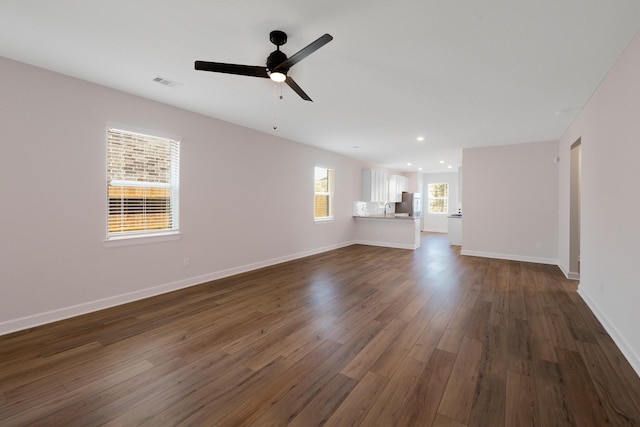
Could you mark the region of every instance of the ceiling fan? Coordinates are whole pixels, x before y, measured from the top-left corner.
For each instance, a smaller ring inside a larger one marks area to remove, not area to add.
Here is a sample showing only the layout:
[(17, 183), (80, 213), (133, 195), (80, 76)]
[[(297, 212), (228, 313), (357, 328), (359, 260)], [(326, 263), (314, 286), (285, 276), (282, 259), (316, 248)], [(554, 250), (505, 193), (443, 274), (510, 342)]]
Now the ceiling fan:
[(284, 82), (302, 98), (308, 101), (313, 101), (287, 73), (291, 67), (317, 50), (329, 42), (334, 38), (330, 34), (325, 34), (296, 53), (289, 58), (280, 50), (280, 46), (287, 42), (287, 34), (279, 30), (275, 30), (270, 32), (270, 40), (278, 48), (270, 54), (267, 59), (266, 66), (253, 66), (201, 61), (195, 61), (195, 70), (207, 71), (258, 77), (269, 78), (276, 82)]

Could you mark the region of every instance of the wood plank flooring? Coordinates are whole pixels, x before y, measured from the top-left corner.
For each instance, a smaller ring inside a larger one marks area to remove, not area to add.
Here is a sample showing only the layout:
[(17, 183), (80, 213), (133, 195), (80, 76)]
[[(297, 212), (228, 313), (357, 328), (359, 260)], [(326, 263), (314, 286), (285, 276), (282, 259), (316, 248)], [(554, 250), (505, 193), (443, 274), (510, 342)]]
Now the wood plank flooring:
[(422, 247), (415, 251), (356, 245), (21, 332), (0, 337), (0, 426), (283, 426), (640, 426), (640, 380), (575, 291), (576, 283), (564, 279), (559, 270), (552, 266), (460, 256), (458, 247), (449, 246), (445, 235), (423, 234)]

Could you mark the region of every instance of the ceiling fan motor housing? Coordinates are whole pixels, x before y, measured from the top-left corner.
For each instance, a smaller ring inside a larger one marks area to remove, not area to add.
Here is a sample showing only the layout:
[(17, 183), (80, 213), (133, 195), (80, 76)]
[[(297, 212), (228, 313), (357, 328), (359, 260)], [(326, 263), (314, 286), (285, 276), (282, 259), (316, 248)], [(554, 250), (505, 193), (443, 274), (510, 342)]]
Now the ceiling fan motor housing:
[[(280, 51), (281, 50), (276, 50), (271, 53), (267, 59), (267, 69), (270, 71), (274, 71), (278, 65), (279, 65), (287, 59), (287, 55)], [(276, 70), (284, 74), (286, 74), (289, 68), (280, 67)]]
[(284, 45), (287, 41), (287, 35), (283, 31), (277, 30), (275, 30), (270, 32), (270, 41), (277, 46), (279, 46)]

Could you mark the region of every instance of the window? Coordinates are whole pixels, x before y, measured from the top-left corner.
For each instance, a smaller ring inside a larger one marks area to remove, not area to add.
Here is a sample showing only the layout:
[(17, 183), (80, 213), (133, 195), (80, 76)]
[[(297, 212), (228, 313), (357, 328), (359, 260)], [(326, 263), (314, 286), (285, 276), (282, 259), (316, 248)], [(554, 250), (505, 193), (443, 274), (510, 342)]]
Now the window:
[(448, 206), (449, 194), (449, 185), (445, 183), (432, 183), (428, 185), (428, 213), (433, 214), (447, 214), (449, 210)]
[(321, 167), (315, 167), (315, 190), (314, 213), (314, 220), (321, 220), (332, 219), (334, 214), (333, 209), (334, 177), (334, 171), (335, 170)]
[(179, 229), (178, 200), (179, 178), (179, 141), (109, 128), (107, 138), (108, 224), (107, 238), (138, 237), (145, 235), (163, 233), (177, 233)]

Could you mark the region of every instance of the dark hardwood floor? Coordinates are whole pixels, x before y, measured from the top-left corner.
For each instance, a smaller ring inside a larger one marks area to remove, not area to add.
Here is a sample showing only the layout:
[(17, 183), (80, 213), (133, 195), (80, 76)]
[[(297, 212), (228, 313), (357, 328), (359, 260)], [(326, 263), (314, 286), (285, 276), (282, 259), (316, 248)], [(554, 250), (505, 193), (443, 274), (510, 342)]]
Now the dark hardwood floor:
[(85, 426), (107, 425), (300, 426), (618, 426), (640, 424), (640, 380), (577, 293), (576, 282), (566, 280), (555, 266), (459, 256), (459, 247), (449, 246), (445, 235), (423, 234), (423, 246), (415, 251), (356, 245), (10, 335), (0, 337), (0, 425)]

